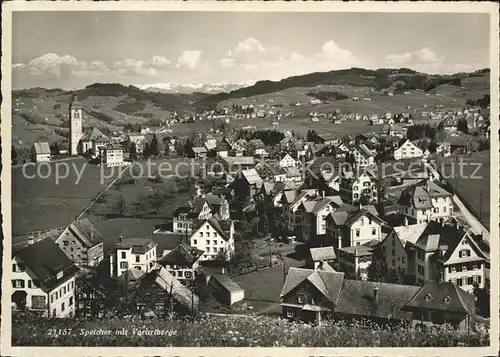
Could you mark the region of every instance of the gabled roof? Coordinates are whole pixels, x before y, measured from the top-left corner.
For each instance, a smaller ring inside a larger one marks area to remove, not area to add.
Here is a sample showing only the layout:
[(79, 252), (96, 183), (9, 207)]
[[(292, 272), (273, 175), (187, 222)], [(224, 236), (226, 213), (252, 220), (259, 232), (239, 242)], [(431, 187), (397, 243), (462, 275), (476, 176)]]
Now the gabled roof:
[(206, 153), (207, 151), (208, 150), (204, 147), (193, 147), (192, 150), (194, 153)]
[(50, 154), (50, 148), (48, 142), (34, 142), (33, 145), (34, 150), (37, 155), (44, 154)]
[[(103, 242), (103, 237), (101, 234), (87, 218), (83, 218), (71, 223), (67, 228), (85, 247), (90, 248), (102, 242)], [(63, 238), (65, 231), (55, 240), (59, 240), (59, 238)]]
[(335, 304), (337, 301), (344, 278), (344, 272), (334, 272), (299, 268), (291, 267), (288, 272), (280, 297), (284, 297), (305, 280), (309, 281), (313, 285), (329, 300)]
[(203, 255), (203, 251), (195, 247), (191, 247), (184, 243), (180, 243), (180, 244), (157, 261), (163, 266), (168, 265), (172, 265), (191, 266)]
[[(128, 281), (131, 282), (139, 281), (146, 273), (143, 271), (135, 268), (132, 268), (128, 269)], [(121, 283), (125, 282), (127, 278), (127, 272), (125, 272), (119, 276), (118, 279)]]
[(336, 259), (336, 255), (333, 246), (327, 246), (329, 247), (310, 248), (310, 254), (312, 261), (316, 262), (325, 261), (331, 261)]
[(265, 145), (261, 139), (253, 139), (248, 142), (256, 149), (264, 149), (265, 147)]
[[(141, 287), (153, 283), (155, 284), (169, 294), (171, 292), (174, 299), (190, 310), (195, 310), (199, 304), (199, 297), (182, 284), (168, 272), (165, 268), (161, 267), (161, 268), (153, 270), (142, 277), (141, 282)], [(142, 293), (140, 288), (136, 291), (139, 296)]]
[(214, 279), (225, 289), (229, 292), (240, 292), (244, 290), (226, 275), (222, 274), (214, 274), (209, 277), (209, 279)]
[(403, 226), (398, 226), (394, 227), (394, 231), (402, 242), (404, 247), (407, 242), (415, 244), (419, 237), (420, 237), (429, 223), (425, 222), (418, 224)]
[(215, 217), (211, 217), (211, 218), (204, 220), (197, 220), (193, 222), (193, 232), (200, 228), (202, 226), (206, 223), (210, 224), (219, 235), (226, 241), (230, 240), (229, 232), (231, 221), (229, 220), (219, 220)]
[(423, 209), (434, 208), (431, 198), (442, 197), (448, 197), (452, 195), (450, 193), (435, 183), (427, 179), (425, 179), (415, 184), (410, 186), (403, 191), (398, 201), (398, 204), (406, 206), (412, 206), (418, 209)]
[(249, 169), (247, 170), (243, 170), (242, 169), (241, 174), (250, 185), (259, 183), (263, 181), (255, 169)]
[(236, 165), (234, 166), (241, 165), (254, 165), (255, 163), (255, 158), (252, 156), (225, 156), (221, 157), (220, 156), (220, 160), (225, 162), (226, 164), (231, 165)]
[[(344, 280), (342, 288), (335, 311), (342, 314), (374, 317), (387, 319), (408, 320), (412, 319), (412, 312), (401, 311), (401, 309), (420, 288), (416, 286), (403, 285), (357, 280)], [(377, 299), (374, 298), (374, 290), (377, 289)]]
[(411, 311), (415, 309), (434, 310), (467, 314), (473, 313), (475, 308), (473, 295), (468, 293), (453, 283), (449, 282), (440, 282), (429, 280), (428, 279), (403, 307), (403, 310), (407, 311)]
[(359, 152), (362, 154), (366, 157), (376, 156), (375, 155), (365, 144), (364, 144), (362, 144), (358, 146)]
[[(27, 246), (23, 249), (18, 251), (16, 255), (36, 277), (45, 288), (49, 290), (76, 274), (80, 270), (75, 264), (60, 248), (52, 239), (44, 239)], [(56, 278), (59, 273), (63, 274), (61, 278)]]
[(360, 208), (362, 209), (358, 209), (358, 211), (351, 212), (347, 218), (344, 224), (345, 226), (349, 226), (353, 224), (362, 217), (366, 216), (371, 218), (379, 222), (379, 224), (386, 223), (376, 214), (375, 214), (369, 210), (368, 210), (364, 208)]
[(96, 141), (105, 142), (110, 140), (108, 136), (104, 135), (98, 128), (94, 127), (91, 131), (87, 132), (82, 138), (81, 140), (84, 141)]
[(125, 238), (117, 241), (114, 244), (115, 249), (132, 249), (132, 254), (144, 254), (156, 246), (156, 243), (149, 238)]

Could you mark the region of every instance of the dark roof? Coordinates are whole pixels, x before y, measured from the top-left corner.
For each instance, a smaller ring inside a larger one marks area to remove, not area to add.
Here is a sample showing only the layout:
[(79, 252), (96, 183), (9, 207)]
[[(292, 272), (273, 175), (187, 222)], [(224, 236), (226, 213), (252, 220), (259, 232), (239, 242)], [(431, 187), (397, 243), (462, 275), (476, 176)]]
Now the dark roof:
[(284, 297), (304, 281), (307, 280), (313, 285), (328, 299), (336, 304), (344, 277), (344, 272), (337, 272), (307, 269), (291, 267), (288, 272), (280, 297)]
[(162, 256), (164, 250), (170, 251), (174, 249), (187, 238), (185, 233), (169, 233), (167, 234), (154, 234), (151, 239), (157, 244), (157, 255)]
[(85, 246), (89, 248), (94, 246), (104, 241), (102, 235), (87, 218), (79, 219), (79, 220), (72, 223), (68, 226), (68, 230), (72, 232)]
[(174, 265), (191, 266), (203, 255), (203, 251), (195, 247), (191, 247), (182, 242), (176, 246), (176, 247), (161, 258), (158, 262), (162, 265)]
[(192, 230), (195, 231), (205, 223), (209, 223), (219, 234), (223, 239), (227, 241), (230, 239), (229, 234), (230, 227), (231, 223), (231, 220), (220, 220), (214, 217), (204, 220), (197, 220), (193, 222)]
[[(401, 320), (412, 320), (412, 312), (401, 311), (401, 309), (420, 288), (416, 286), (393, 284), (356, 280), (344, 280), (335, 311), (342, 314), (382, 318), (387, 319), (391, 318)], [(374, 288), (378, 289), (378, 297), (376, 301), (374, 298)]]
[(438, 197), (442, 197), (451, 196), (451, 194), (443, 188), (434, 182), (427, 179), (425, 179), (415, 184), (410, 186), (403, 191), (398, 201), (398, 204), (406, 206), (410, 206), (414, 207), (418, 209), (423, 209), (434, 208), (431, 198)]
[[(33, 273), (40, 282), (44, 286), (48, 289), (51, 289), (74, 275), (80, 270), (75, 264), (59, 247), (52, 239), (44, 239), (26, 247), (18, 252), (16, 255)], [(63, 275), (58, 280), (57, 275), (63, 271)]]
[(414, 309), (421, 309), (436, 310), (448, 312), (471, 313), (475, 310), (474, 303), (474, 296), (463, 290), (455, 284), (450, 282), (439, 282), (430, 280), (425, 282), (423, 286), (418, 289), (404, 306), (403, 310), (410, 311)]
[(114, 243), (114, 247), (117, 249), (132, 249), (132, 254), (144, 254), (155, 246), (157, 244), (149, 238), (125, 238), (119, 240)]
[(108, 136), (104, 135), (99, 129), (94, 127), (91, 131), (87, 132), (82, 138), (81, 140), (84, 141), (97, 141), (106, 142), (110, 140)]

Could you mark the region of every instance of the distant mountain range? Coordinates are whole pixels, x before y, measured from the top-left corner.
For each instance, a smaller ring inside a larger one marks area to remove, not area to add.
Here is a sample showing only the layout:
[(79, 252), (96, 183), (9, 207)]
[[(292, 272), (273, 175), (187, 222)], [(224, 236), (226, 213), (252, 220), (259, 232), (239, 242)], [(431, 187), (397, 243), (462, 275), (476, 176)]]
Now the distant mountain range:
[(184, 84), (164, 83), (144, 84), (135, 86), (140, 89), (148, 92), (169, 93), (190, 94), (195, 92), (200, 93), (213, 94), (222, 93), (226, 93), (256, 84), (255, 81), (246, 81), (244, 82), (216, 82), (208, 84)]

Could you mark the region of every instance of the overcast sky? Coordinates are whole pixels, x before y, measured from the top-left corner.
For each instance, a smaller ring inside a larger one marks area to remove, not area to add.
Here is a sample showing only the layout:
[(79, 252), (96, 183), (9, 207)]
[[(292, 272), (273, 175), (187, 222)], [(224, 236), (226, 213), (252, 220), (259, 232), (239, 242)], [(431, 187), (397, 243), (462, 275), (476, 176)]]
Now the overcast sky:
[(376, 68), (406, 67), (430, 73), (452, 73), (489, 67), (489, 20), (487, 14), (333, 13), (152, 12), (18, 12), (13, 14), (13, 88), (38, 87), (80, 88), (95, 82), (114, 82), (139, 85), (170, 82), (178, 84), (253, 81), (263, 79), (275, 80), (293, 75), (353, 67)]

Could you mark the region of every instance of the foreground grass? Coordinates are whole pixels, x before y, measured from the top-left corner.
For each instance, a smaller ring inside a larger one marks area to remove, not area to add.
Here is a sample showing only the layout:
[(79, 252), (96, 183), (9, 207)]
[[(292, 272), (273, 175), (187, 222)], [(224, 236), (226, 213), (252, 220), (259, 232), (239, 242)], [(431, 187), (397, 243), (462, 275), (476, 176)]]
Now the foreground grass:
[[(319, 327), (314, 327), (298, 323), (291, 323), (280, 319), (265, 317), (230, 317), (204, 316), (193, 322), (165, 320), (115, 319), (98, 321), (56, 320), (35, 319), (31, 317), (14, 317), (12, 328), (12, 345), (17, 346), (149, 346), (202, 347), (213, 346), (238, 347), (408, 347), (489, 346), (489, 335), (484, 332), (462, 332), (444, 328), (426, 332), (419, 332), (403, 329), (387, 330), (374, 327), (364, 328), (356, 324), (346, 324), (341, 322), (327, 323)], [(98, 331), (110, 331), (108, 336), (82, 336), (86, 332)], [(162, 335), (142, 334), (138, 331), (163, 331)], [(117, 335), (116, 331), (126, 331), (127, 335)], [(58, 336), (50, 336), (51, 331), (59, 331)], [(66, 329), (66, 336), (60, 329)]]

